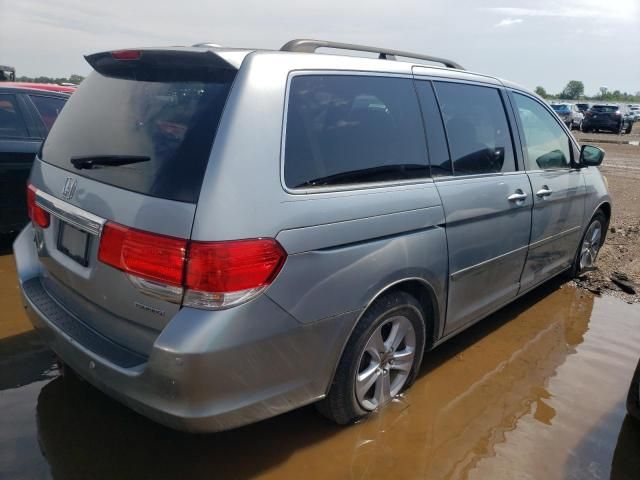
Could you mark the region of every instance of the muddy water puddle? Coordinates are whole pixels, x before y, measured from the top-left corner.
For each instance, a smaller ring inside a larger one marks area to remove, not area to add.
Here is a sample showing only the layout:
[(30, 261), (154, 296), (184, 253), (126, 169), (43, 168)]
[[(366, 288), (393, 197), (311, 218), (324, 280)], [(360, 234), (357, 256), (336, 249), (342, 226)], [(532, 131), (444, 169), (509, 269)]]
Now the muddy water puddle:
[(543, 287), (473, 327), (427, 355), (420, 378), (405, 395), (368, 420), (347, 428), (333, 426), (317, 415), (311, 406), (239, 430), (209, 435), (189, 435), (172, 431), (146, 420), (72, 376), (60, 377), (54, 367), (52, 357), (30, 332), (16, 292), (11, 256), (0, 257), (0, 279), (2, 307), (0, 326), (0, 479), (54, 478), (59, 479), (231, 479), (235, 478), (346, 479), (381, 478), (426, 479), (489, 479), (640, 478), (640, 427), (625, 416), (624, 403), (631, 375), (640, 355), (640, 308), (610, 297), (595, 298), (588, 293), (555, 283)]

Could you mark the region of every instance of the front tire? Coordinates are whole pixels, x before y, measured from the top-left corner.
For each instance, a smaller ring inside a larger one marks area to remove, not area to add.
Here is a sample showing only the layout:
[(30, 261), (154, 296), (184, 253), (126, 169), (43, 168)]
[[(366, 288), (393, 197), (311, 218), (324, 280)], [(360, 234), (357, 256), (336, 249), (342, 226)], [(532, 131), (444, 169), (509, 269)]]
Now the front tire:
[(604, 242), (608, 225), (608, 220), (604, 213), (599, 209), (590, 222), (580, 242), (570, 273), (570, 277), (574, 278), (582, 273), (593, 269), (600, 249)]
[(410, 386), (416, 378), (421, 363), (424, 350), (426, 326), (423, 310), (415, 298), (404, 292), (398, 291), (385, 294), (375, 301), (364, 314), (353, 331), (341, 358), (328, 394), (325, 398), (316, 404), (318, 411), (327, 418), (341, 425), (350, 424), (381, 408), (395, 396)]

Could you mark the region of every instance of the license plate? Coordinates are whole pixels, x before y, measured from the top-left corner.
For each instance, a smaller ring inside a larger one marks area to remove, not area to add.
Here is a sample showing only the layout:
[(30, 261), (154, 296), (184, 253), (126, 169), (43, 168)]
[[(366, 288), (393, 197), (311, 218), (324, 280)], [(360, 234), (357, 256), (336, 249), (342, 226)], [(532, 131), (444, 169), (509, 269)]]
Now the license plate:
[(66, 255), (81, 265), (86, 266), (88, 265), (89, 234), (63, 221), (60, 222), (58, 237), (58, 250)]

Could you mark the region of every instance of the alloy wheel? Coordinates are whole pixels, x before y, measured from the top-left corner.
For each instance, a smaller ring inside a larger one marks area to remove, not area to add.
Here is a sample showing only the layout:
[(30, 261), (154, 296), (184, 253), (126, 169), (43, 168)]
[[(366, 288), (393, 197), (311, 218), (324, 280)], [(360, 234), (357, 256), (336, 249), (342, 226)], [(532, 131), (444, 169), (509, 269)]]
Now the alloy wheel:
[(589, 226), (582, 243), (580, 253), (580, 270), (582, 270), (593, 267), (595, 263), (597, 255), (601, 246), (602, 238), (602, 223), (598, 220), (594, 220)]
[(401, 391), (408, 379), (414, 363), (416, 348), (416, 333), (410, 320), (403, 316), (395, 316), (388, 319), (375, 328), (366, 343), (358, 363), (358, 368), (354, 378), (356, 399), (362, 408), (369, 411), (375, 410), (389, 401)]

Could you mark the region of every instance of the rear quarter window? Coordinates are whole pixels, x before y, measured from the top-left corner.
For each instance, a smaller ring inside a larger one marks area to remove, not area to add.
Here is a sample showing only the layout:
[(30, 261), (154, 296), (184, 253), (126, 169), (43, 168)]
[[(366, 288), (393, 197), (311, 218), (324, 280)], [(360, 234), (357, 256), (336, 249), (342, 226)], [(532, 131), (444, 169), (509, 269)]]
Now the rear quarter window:
[(321, 187), (407, 180), (429, 177), (429, 171), (424, 132), (415, 90), (411, 79), (371, 76), (347, 75), (299, 75), (291, 78), (287, 112), (284, 162), (284, 178), (286, 187), (310, 189)]

